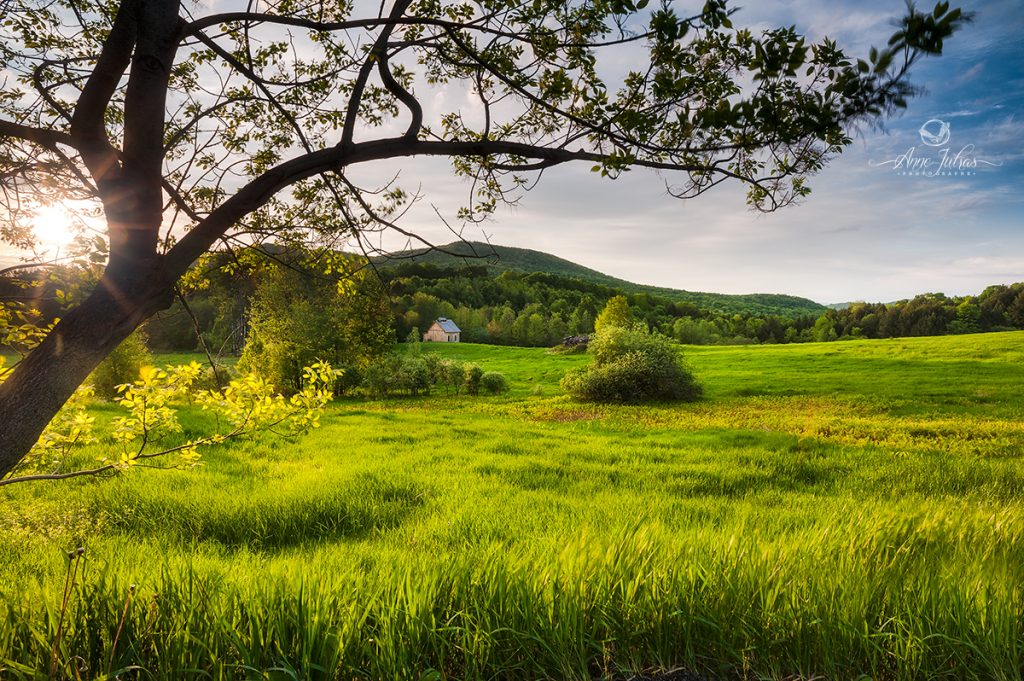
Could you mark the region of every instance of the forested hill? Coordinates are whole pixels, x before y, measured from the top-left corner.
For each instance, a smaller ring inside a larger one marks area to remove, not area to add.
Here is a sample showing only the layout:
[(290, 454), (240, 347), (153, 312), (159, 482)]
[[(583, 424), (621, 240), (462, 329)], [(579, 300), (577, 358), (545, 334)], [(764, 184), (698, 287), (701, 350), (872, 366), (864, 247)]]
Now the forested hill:
[(727, 314), (776, 315), (789, 318), (807, 315), (818, 316), (826, 310), (825, 306), (808, 299), (789, 295), (760, 293), (736, 295), (687, 291), (639, 284), (613, 277), (553, 255), (533, 250), (473, 242), (460, 241), (442, 246), (438, 250), (418, 249), (396, 253), (390, 258), (377, 258), (374, 263), (381, 267), (392, 267), (410, 263), (427, 264), (442, 268), (485, 267), (494, 274), (506, 271), (530, 273), (547, 273), (600, 285), (626, 293), (646, 293), (671, 299), (676, 302), (689, 302), (704, 310)]

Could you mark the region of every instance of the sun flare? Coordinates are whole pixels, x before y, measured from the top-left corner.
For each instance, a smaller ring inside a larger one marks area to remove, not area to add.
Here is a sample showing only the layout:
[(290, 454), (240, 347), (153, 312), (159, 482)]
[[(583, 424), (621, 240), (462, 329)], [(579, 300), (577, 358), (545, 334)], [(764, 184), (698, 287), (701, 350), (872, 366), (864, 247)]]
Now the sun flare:
[(67, 209), (60, 205), (41, 206), (36, 212), (33, 221), (33, 233), (40, 249), (47, 252), (62, 251), (71, 243), (77, 233), (75, 227), (76, 219)]

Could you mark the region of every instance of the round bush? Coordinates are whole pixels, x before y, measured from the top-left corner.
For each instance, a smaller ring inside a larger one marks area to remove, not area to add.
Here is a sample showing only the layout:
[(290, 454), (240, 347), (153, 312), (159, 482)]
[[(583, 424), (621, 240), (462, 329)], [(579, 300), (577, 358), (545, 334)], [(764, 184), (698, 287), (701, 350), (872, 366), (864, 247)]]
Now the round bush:
[(446, 395), (452, 388), (457, 396), (463, 387), (465, 382), (465, 363), (458, 360), (448, 359), (442, 359), (437, 365), (435, 371), (434, 380), (436, 384), (444, 386)]
[(197, 390), (202, 390), (219, 389), (223, 387), (231, 380), (236, 377), (236, 373), (233, 368), (221, 363), (217, 363), (217, 368), (216, 372), (208, 363), (203, 366), (203, 371), (193, 387)]
[(482, 374), (479, 381), (480, 389), (486, 393), (492, 395), (497, 395), (505, 392), (509, 389), (505, 376), (498, 372), (490, 371)]
[(595, 359), (592, 365), (569, 372), (561, 382), (562, 388), (575, 398), (590, 401), (613, 403), (636, 403), (648, 401), (689, 401), (697, 399), (701, 394), (701, 387), (682, 361), (677, 349), (667, 338), (636, 328), (609, 327), (598, 332), (590, 346)]
[(410, 356), (402, 357), (397, 367), (397, 372), (393, 379), (398, 390), (407, 392), (411, 395), (417, 395), (423, 392), (430, 392), (430, 373), (427, 365), (420, 357)]
[(361, 385), (372, 395), (376, 397), (384, 397), (390, 394), (394, 387), (393, 379), (397, 371), (396, 363), (392, 357), (386, 357), (369, 364), (361, 373)]

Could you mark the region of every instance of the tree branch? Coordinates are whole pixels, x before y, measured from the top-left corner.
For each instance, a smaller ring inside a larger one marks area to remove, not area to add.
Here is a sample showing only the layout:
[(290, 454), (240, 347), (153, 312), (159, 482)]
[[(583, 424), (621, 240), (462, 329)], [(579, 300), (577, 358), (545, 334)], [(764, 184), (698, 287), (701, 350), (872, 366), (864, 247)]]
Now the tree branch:
[[(345, 119), (340, 146), (345, 148), (353, 143), (354, 132), (363, 93), (375, 61), (386, 59), (386, 51), (387, 43), (395, 27), (395, 23), (386, 23), (377, 39), (367, 55), (359, 71), (350, 96)], [(396, 0), (389, 17), (391, 22), (401, 17), (413, 0)]]
[(5, 120), (0, 120), (0, 138), (11, 137), (24, 140), (52, 150), (57, 150), (58, 145), (76, 146), (74, 140), (70, 134), (55, 130), (28, 126)]
[(96, 64), (82, 91), (71, 119), (71, 133), (88, 169), (98, 183), (103, 183), (111, 171), (119, 167), (117, 156), (104, 127), (105, 111), (130, 63), (136, 37), (135, 1), (126, 0), (120, 6)]
[(395, 78), (390, 69), (387, 54), (382, 54), (377, 61), (378, 73), (385, 87), (411, 111), (411, 121), (403, 137), (416, 139), (422, 126), (423, 116), (423, 110), (415, 96), (404, 88)]
[[(360, 29), (372, 30), (384, 26), (414, 25), (474, 31), (533, 45), (534, 39), (513, 31), (501, 30), (483, 24), (494, 15), (485, 15), (472, 22), (463, 23), (435, 18), (419, 16), (380, 17), (334, 22), (325, 22), (294, 16), (286, 16), (255, 12), (230, 12), (211, 15), (197, 19), (184, 26), (181, 33), (182, 38), (189, 37), (212, 26), (218, 26), (229, 23), (242, 22), (249, 24), (263, 23), (302, 28), (324, 33)], [(653, 36), (652, 32), (647, 31), (613, 40), (583, 43), (570, 41), (553, 43), (555, 47), (561, 49), (610, 47), (642, 41)], [(703, 15), (697, 15), (688, 22)]]
[(202, 331), (202, 326), (179, 288), (176, 287), (175, 293), (184, 310), (192, 322), (197, 338), (207, 357), (218, 388), (222, 387), (223, 383), (219, 369), (207, 343)]
[[(507, 155), (546, 161), (551, 165), (573, 161), (605, 162), (609, 159), (608, 155), (595, 152), (536, 146), (520, 142), (496, 140), (457, 141), (419, 141), (401, 137), (354, 144), (347, 148), (337, 147), (316, 151), (279, 164), (256, 178), (211, 212), (205, 220), (180, 239), (167, 255), (166, 266), (171, 277), (181, 274), (234, 224), (243, 217), (261, 207), (283, 188), (320, 173), (339, 169), (354, 164), (391, 158), (416, 156), (485, 157)], [(717, 168), (643, 160), (637, 160), (632, 165), (654, 169), (674, 171), (706, 171), (727, 172)]]
[[(88, 476), (95, 476), (111, 470), (120, 470), (121, 466), (117, 464), (107, 464), (95, 468), (63, 473), (35, 474), (8, 478), (0, 480), (0, 487), (8, 485), (32, 481), (53, 480), (62, 480)], [(189, 443), (154, 452), (144, 453), (139, 453), (130, 458), (133, 461), (162, 457), (181, 451), (194, 448), (199, 446), (237, 437), (245, 432), (243, 428), (239, 428), (234, 431), (222, 436), (211, 436)]]

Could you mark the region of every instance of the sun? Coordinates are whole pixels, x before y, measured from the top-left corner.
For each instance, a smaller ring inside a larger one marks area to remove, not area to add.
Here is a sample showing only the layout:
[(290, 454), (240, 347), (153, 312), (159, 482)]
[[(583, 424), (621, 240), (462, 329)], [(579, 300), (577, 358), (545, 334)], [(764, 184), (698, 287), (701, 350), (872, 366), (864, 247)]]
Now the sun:
[(37, 208), (33, 221), (33, 233), (40, 249), (46, 252), (59, 252), (64, 250), (72, 241), (77, 234), (76, 226), (76, 219), (67, 209), (60, 205), (49, 205)]

